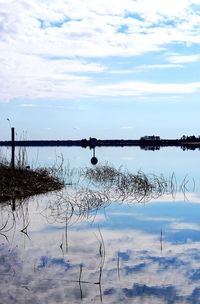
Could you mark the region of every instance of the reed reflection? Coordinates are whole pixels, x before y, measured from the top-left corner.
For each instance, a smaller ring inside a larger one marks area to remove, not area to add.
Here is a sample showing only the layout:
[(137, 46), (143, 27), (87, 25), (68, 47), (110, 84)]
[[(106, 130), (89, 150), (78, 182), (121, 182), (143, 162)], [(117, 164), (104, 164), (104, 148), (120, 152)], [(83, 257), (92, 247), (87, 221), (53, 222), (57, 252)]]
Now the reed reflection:
[(194, 180), (189, 181), (187, 175), (182, 182), (178, 185), (174, 172), (170, 177), (164, 177), (164, 175), (146, 174), (141, 171), (133, 173), (122, 167), (116, 168), (111, 165), (105, 164), (94, 167), (87, 167), (80, 170), (68, 170), (68, 174), (66, 177), (66, 185), (67, 185), (63, 191), (59, 191), (54, 197), (54, 199), (49, 201), (46, 209), (44, 209), (42, 214), (47, 217), (48, 221), (51, 217), (52, 221), (64, 222), (72, 224), (85, 219), (94, 219), (98, 212), (113, 203), (144, 204), (152, 200), (156, 200), (164, 196), (169, 196), (174, 199), (175, 199), (177, 193), (181, 192), (185, 201), (187, 198), (187, 192), (195, 190), (195, 184)]
[[(123, 167), (115, 168), (113, 165), (103, 164), (93, 167), (88, 167), (80, 169), (70, 168), (69, 164), (65, 171), (65, 189), (52, 192), (47, 202), (46, 206), (42, 209), (41, 214), (47, 219), (48, 223), (57, 222), (69, 224), (74, 224), (79, 221), (91, 218), (94, 219), (100, 209), (104, 209), (113, 203), (144, 204), (152, 200), (156, 200), (164, 196), (169, 195), (175, 200), (177, 192), (181, 192), (185, 201), (187, 198), (187, 192), (195, 190), (195, 184), (194, 180), (190, 181), (186, 175), (182, 182), (178, 186), (174, 172), (170, 177), (164, 177), (164, 175), (146, 174), (141, 171), (133, 174)], [(14, 222), (20, 213), (24, 221), (21, 231), (26, 231), (28, 226), (28, 203), (29, 199), (19, 200), (14, 199), (10, 202), (6, 202), (0, 206), (7, 210), (9, 219), (12, 216)], [(2, 227), (6, 226), (8, 222), (4, 220)], [(190, 189), (187, 187), (190, 183)]]
[[(65, 179), (66, 185), (65, 189), (49, 195), (19, 202), (15, 200), (15, 206), (6, 204), (1, 208), (2, 216), (1, 234), (6, 244), (1, 245), (1, 259), (2, 290), (8, 284), (7, 275), (10, 279), (9, 283), (10, 289), (16, 289), (16, 298), (19, 303), (28, 290), (28, 299), (37, 302), (42, 300), (50, 303), (61, 302), (81, 303), (81, 301), (111, 303), (126, 302), (133, 298), (135, 302), (147, 301), (151, 298), (153, 302), (160, 301), (193, 301), (197, 297), (198, 269), (197, 257), (200, 251), (199, 241), (195, 245), (192, 241), (181, 244), (175, 244), (167, 239), (167, 227), (172, 229), (180, 227), (171, 224), (177, 219), (168, 217), (161, 219), (159, 214), (153, 218), (139, 217), (137, 206), (150, 205), (145, 203), (152, 201), (160, 201), (162, 197), (166, 195), (174, 200), (181, 190), (184, 201), (189, 185), (187, 178), (178, 186), (174, 173), (168, 178), (163, 176), (147, 175), (140, 171), (134, 174), (122, 167), (118, 168), (106, 164), (90, 168), (85, 168), (78, 170), (68, 168)], [(1, 299), (6, 303), (11, 293), (1, 291)], [(156, 227), (157, 232), (149, 225), (146, 231), (142, 227), (145, 221)], [(22, 244), (18, 233), (28, 241)], [(106, 210), (109, 221), (104, 217), (102, 210)], [(119, 221), (123, 222), (124, 230), (120, 228)], [(130, 206), (132, 212), (125, 208)], [(128, 225), (136, 223), (136, 227)], [(182, 296), (184, 290), (185, 296)]]

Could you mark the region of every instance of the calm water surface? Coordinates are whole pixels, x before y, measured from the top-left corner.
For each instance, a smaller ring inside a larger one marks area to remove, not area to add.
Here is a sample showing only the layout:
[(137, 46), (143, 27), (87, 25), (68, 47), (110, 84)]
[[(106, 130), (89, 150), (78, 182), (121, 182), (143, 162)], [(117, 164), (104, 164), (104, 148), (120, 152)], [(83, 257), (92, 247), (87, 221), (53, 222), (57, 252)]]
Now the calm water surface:
[[(23, 202), (4, 204), (0, 208), (0, 303), (121, 303), (200, 303), (200, 151), (184, 151), (173, 148), (153, 152), (142, 151), (136, 148), (100, 148), (95, 151), (100, 163), (112, 164), (116, 167), (122, 166), (135, 174), (140, 170), (148, 176), (151, 174), (162, 175), (169, 181), (173, 182), (173, 189), (162, 194), (149, 196), (146, 202), (144, 198), (140, 204), (134, 200), (117, 200), (113, 197), (112, 202), (106, 201), (98, 206), (98, 198), (87, 200), (87, 206), (83, 204), (83, 194), (69, 184), (64, 191), (35, 197)], [(86, 166), (91, 167), (90, 160), (92, 153), (89, 149), (71, 148), (30, 148), (27, 152), (30, 163), (38, 165), (52, 165), (55, 161), (64, 158), (64, 165), (79, 169)], [(70, 184), (72, 180), (68, 176), (65, 181)], [(3, 151), (9, 155), (9, 151)]]

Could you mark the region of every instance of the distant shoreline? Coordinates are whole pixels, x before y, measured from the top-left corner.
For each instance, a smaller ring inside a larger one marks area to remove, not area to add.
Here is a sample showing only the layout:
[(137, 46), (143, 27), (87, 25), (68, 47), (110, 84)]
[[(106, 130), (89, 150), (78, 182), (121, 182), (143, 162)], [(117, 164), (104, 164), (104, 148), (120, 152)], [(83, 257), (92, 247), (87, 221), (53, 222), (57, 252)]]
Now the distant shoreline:
[(0, 146), (13, 146), (36, 147), (51, 147), (55, 146), (70, 147), (74, 146), (86, 148), (105, 147), (117, 147), (134, 146), (138, 146), (142, 148), (149, 147), (170, 147), (177, 146), (175, 147), (196, 148), (200, 148), (200, 138), (190, 139), (155, 139), (157, 140), (151, 139), (129, 139), (131, 140), (125, 139), (108, 139), (104, 140), (93, 138), (88, 139), (74, 140), (17, 140), (13, 142), (11, 141), (0, 141)]

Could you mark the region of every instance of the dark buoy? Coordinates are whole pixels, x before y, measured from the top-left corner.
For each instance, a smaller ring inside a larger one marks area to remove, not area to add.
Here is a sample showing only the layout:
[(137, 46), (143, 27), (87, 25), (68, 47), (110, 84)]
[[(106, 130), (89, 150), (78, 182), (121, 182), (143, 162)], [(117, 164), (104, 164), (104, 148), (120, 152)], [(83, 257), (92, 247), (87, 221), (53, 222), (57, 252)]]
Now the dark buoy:
[(98, 163), (98, 159), (96, 157), (92, 157), (91, 159), (91, 163), (92, 165), (96, 165)]
[(92, 165), (96, 165), (98, 162), (98, 160), (95, 155), (95, 147), (91, 148), (93, 149), (93, 157), (91, 159), (91, 163)]

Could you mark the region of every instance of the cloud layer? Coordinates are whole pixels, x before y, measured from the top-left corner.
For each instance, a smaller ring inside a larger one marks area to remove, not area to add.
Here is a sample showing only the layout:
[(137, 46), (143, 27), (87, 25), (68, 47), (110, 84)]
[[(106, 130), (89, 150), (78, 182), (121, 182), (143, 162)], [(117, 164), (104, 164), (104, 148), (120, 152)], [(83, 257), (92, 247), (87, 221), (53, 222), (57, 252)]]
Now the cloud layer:
[[(148, 81), (141, 85), (137, 80), (132, 84), (131, 79), (127, 82), (118, 84), (115, 77), (109, 79), (111, 87), (107, 87), (105, 77), (108, 72), (112, 72), (119, 62), (128, 59), (134, 62), (131, 58), (140, 57), (145, 54), (168, 52), (170, 46), (181, 45), (186, 48), (200, 44), (199, 30), (200, 26), (200, 1), (190, 0), (169, 1), (165, 4), (160, 0), (125, 0), (117, 3), (113, 0), (108, 1), (104, 0), (84, 1), (75, 0), (39, 1), (28, 0), (14, 1), (3, 0), (0, 4), (0, 75), (1, 87), (0, 100), (4, 101), (21, 98), (31, 99), (36, 98), (64, 98), (113, 95), (109, 88), (118, 88), (117, 92), (123, 96), (134, 96), (140, 94), (158, 93), (165, 94), (188, 93), (199, 91), (199, 83), (183, 83), (181, 87), (169, 84), (158, 84)], [(150, 69), (180, 68), (180, 64), (189, 63), (199, 61), (200, 57), (197, 53), (183, 54), (176, 53), (167, 55), (163, 62), (155, 64), (148, 62)]]

